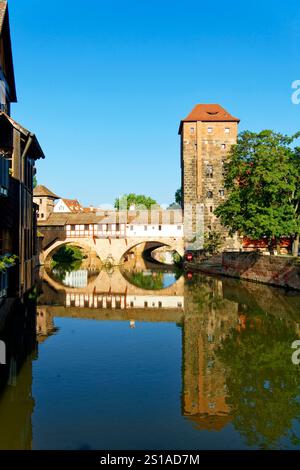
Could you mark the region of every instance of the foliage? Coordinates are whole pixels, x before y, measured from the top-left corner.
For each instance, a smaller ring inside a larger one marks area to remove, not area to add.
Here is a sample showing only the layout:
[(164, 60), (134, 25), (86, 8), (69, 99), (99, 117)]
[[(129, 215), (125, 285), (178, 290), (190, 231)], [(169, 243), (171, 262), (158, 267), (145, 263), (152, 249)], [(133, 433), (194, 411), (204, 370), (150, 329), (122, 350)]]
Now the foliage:
[(183, 201), (182, 188), (180, 188), (176, 191), (175, 196), (175, 200), (176, 204), (178, 204), (181, 208), (183, 204)]
[(36, 175), (34, 175), (33, 178), (33, 188), (36, 188), (38, 184)]
[(158, 205), (156, 201), (150, 197), (148, 197), (144, 195), (139, 195), (132, 193), (131, 193), (116, 199), (115, 202), (114, 207), (119, 210), (125, 209), (125, 208), (129, 209), (131, 205), (135, 205), (137, 210), (147, 209), (149, 210), (153, 206)]
[(51, 268), (54, 276), (56, 280), (60, 282), (64, 282), (65, 279), (67, 274), (80, 269), (82, 262), (82, 260), (75, 260), (77, 261), (69, 262), (52, 262)]
[(212, 255), (218, 253), (223, 243), (223, 238), (222, 234), (216, 231), (211, 231), (209, 232), (204, 234), (204, 243), (203, 247), (205, 252), (210, 254)]
[(180, 266), (182, 265), (183, 259), (181, 255), (177, 252), (175, 250), (172, 255), (174, 264)]
[(5, 271), (10, 267), (14, 266), (16, 261), (19, 258), (15, 255), (7, 255), (5, 256), (0, 258), (0, 272), (4, 272)]
[(164, 288), (164, 276), (162, 272), (150, 272), (152, 273), (139, 272), (125, 271), (124, 274), (128, 281), (137, 287), (147, 290), (159, 290)]
[(64, 245), (58, 249), (52, 258), (51, 268), (56, 279), (62, 282), (65, 278), (67, 273), (79, 270), (83, 260), (84, 256), (81, 249), (75, 246)]
[(52, 258), (54, 262), (58, 263), (71, 263), (75, 261), (82, 261), (84, 258), (84, 256), (81, 249), (75, 246), (65, 245), (64, 245), (58, 249), (55, 253)]
[(252, 317), (248, 317), (243, 328), (239, 330), (234, 330), (230, 337), (226, 338), (217, 354), (225, 367), (227, 391), (227, 402), (231, 408), (234, 426), (244, 438), (249, 446), (253, 446), (263, 449), (270, 449), (279, 448), (281, 439), (294, 445), (299, 445), (300, 440), (293, 431), (293, 420), (300, 420), (300, 404), (299, 400), (300, 390), (300, 367), (293, 365), (291, 358), (292, 353), (291, 345), (295, 338), (295, 330), (283, 319), (263, 314)]
[(239, 135), (237, 144), (232, 147), (230, 157), (225, 166), (225, 186), (229, 191), (229, 198), (215, 210), (215, 214), (219, 217), (222, 223), (233, 233), (238, 231), (243, 235), (256, 239), (267, 237), (269, 241), (276, 237), (296, 235), (300, 230), (300, 209), (299, 205), (300, 189), (300, 150), (292, 147), (292, 143), (300, 134), (290, 137), (268, 130), (258, 133), (246, 131)]

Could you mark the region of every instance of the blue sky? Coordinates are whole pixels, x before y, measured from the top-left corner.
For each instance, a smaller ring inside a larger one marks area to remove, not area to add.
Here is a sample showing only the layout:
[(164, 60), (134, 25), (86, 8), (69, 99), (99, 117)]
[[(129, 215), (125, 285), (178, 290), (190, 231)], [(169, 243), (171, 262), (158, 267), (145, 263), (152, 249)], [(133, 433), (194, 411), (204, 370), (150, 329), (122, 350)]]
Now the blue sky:
[(259, 130), (266, 127), (291, 134), (300, 129), (300, 107), (291, 103), (291, 83), (300, 78), (300, 13), (297, 1), (259, 0), (202, 1), (152, 0), (10, 0), (9, 4), (18, 99), (18, 104), (13, 106), (12, 113), (15, 119), (36, 133), (46, 155), (46, 160), (38, 164), (38, 180), (63, 197), (77, 198), (85, 205), (112, 202), (116, 196), (128, 192), (135, 192), (150, 195), (162, 203), (172, 202), (175, 190), (180, 186), (180, 170), (178, 126), (181, 118), (185, 117), (196, 103), (220, 103), (231, 113), (241, 119), (240, 129)]

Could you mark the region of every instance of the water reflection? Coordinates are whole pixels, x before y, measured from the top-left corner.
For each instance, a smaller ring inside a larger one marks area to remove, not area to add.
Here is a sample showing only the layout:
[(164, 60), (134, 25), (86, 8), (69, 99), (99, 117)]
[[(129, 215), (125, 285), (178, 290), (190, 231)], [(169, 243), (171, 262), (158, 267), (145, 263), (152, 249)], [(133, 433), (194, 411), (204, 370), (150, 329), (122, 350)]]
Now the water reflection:
[[(166, 270), (158, 272), (148, 268), (141, 277), (141, 267), (133, 269), (91, 272), (83, 268), (84, 273), (58, 280), (54, 274), (44, 270), (37, 314), (37, 328), (40, 352), (33, 374), (34, 398), (31, 391), (32, 373), (32, 358), (28, 359), (14, 383), (14, 388), (7, 386), (0, 403), (0, 416), (4, 424), (12, 417), (14, 435), (0, 433), (0, 448), (78, 448), (83, 444), (92, 448), (149, 448), (208, 449), (235, 448), (289, 449), (300, 448), (300, 367), (291, 363), (291, 343), (299, 337), (300, 298), (299, 294), (256, 284), (227, 279), (218, 279), (200, 275), (184, 277)], [(13, 394), (19, 400), (26, 395), (22, 404), (23, 410), (17, 417), (9, 404)], [(143, 278), (139, 286), (130, 281)], [(58, 402), (62, 403), (57, 414), (54, 409)], [(35, 423), (31, 446), (32, 418)], [(37, 412), (34, 408), (34, 399), (39, 407)], [(27, 433), (24, 441), (24, 425)], [(81, 424), (74, 428), (75, 421)]]
[(180, 272), (164, 272), (157, 270), (137, 271), (122, 271), (122, 273), (127, 280), (133, 285), (142, 289), (149, 290), (161, 290), (168, 287), (172, 285), (180, 278), (181, 274)]
[(0, 450), (12, 449), (15, 450), (22, 449), (29, 450), (32, 446), (32, 417), (35, 403), (32, 394), (32, 363), (37, 356), (36, 333), (36, 317), (35, 302), (27, 297), (21, 300), (13, 299), (6, 299), (0, 305), (0, 339), (6, 343), (6, 365), (0, 365), (0, 420), (1, 424), (0, 439)]
[(190, 364), (190, 359), (186, 360), (184, 406), (185, 413), (191, 416), (199, 427), (218, 430), (230, 421), (247, 446), (264, 449), (287, 448), (299, 445), (300, 393), (300, 369), (291, 362), (291, 344), (299, 335), (299, 295), (259, 285), (229, 280), (217, 281), (197, 275), (189, 285), (190, 301), (186, 305), (184, 350), (185, 356), (192, 358), (196, 351), (197, 361)]

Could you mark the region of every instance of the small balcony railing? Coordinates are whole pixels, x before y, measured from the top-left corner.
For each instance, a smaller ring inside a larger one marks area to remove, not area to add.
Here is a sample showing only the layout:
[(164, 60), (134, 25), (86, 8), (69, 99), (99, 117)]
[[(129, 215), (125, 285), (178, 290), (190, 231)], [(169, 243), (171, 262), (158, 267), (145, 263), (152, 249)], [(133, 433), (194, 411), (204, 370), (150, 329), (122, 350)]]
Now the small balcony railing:
[(8, 159), (7, 159), (2, 155), (0, 155), (0, 197), (2, 196), (6, 196), (8, 195), (9, 181), (9, 167), (10, 163)]

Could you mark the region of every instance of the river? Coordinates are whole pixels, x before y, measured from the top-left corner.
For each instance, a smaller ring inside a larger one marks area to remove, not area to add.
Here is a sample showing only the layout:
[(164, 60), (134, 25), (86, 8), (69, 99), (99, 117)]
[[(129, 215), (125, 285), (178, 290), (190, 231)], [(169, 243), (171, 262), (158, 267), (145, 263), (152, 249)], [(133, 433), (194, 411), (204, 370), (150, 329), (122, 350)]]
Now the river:
[[(9, 373), (3, 385), (0, 400), (0, 449), (179, 449), (300, 449), (300, 366), (292, 363), (292, 343), (300, 337), (300, 294), (252, 283), (180, 272), (168, 267), (134, 267), (130, 266), (96, 271), (80, 265), (70, 272), (66, 269), (41, 272), (37, 310), (30, 309), (24, 314), (27, 322), (17, 314), (24, 336), (31, 339), (14, 346), (15, 330), (8, 331), (9, 354)], [(36, 314), (36, 322), (29, 321)], [(22, 360), (17, 360), (22, 350)]]

